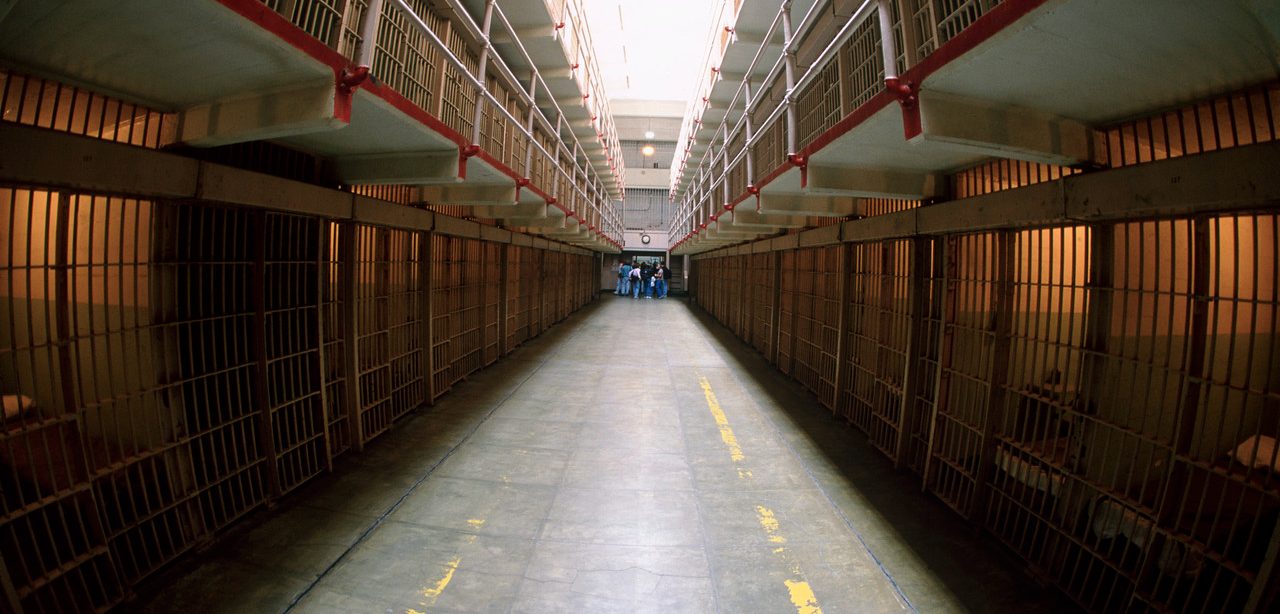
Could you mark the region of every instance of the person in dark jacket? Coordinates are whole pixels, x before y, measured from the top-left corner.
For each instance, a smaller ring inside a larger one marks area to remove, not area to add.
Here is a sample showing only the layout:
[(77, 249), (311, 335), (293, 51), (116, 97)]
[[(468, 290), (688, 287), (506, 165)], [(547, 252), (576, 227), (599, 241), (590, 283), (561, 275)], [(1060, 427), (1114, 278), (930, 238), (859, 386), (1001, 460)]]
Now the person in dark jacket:
[(654, 268), (647, 263), (642, 266), (642, 293), (646, 299), (653, 299), (653, 284)]

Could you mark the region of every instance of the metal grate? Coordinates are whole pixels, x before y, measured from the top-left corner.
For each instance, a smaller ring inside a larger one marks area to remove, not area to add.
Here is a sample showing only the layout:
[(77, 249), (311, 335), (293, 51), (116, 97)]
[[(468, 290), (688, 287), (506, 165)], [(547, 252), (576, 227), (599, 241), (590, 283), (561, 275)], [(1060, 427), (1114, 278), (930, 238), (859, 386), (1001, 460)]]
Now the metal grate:
[(917, 200), (873, 198), (860, 199), (860, 205), (862, 209), (862, 213), (864, 217), (870, 217), (910, 210), (921, 206), (921, 202)]
[(1125, 122), (1103, 129), (1100, 157), (1109, 167), (1121, 167), (1280, 139), (1277, 122), (1280, 117), (1280, 83), (1274, 82), (1162, 113)]
[(962, 515), (968, 516), (974, 512), (974, 498), (979, 476), (996, 356), (998, 302), (1001, 298), (1000, 285), (1008, 276), (1008, 242), (1005, 235), (989, 233), (949, 237), (946, 241), (946, 291), (938, 391), (932, 447), (926, 477), (927, 487)]
[(829, 62), (798, 96), (796, 102), (797, 120), (797, 145), (802, 149), (835, 124), (842, 116), (840, 89), (840, 62)]
[(843, 102), (839, 107), (841, 116), (851, 113), (884, 89), (884, 64), (880, 33), (878, 25), (878, 9), (874, 9), (857, 27), (850, 39), (842, 45), (831, 66), (839, 66), (842, 78)]
[(156, 149), (173, 144), (176, 140), (178, 123), (176, 114), (161, 112), (75, 87), (22, 74), (0, 68), (0, 121), (10, 122), (44, 128), (111, 141)]
[(280, 493), (287, 492), (329, 467), (324, 404), (325, 389), (322, 377), (319, 302), (321, 223), (318, 219), (269, 213), (266, 217), (263, 271), (264, 298), (261, 311), (265, 327), (264, 352), (267, 404)]
[(674, 205), (668, 198), (668, 189), (654, 189), (632, 188), (626, 191), (622, 213), (625, 227), (630, 230), (655, 230), (666, 229), (670, 223), (671, 215)]
[(359, 225), (354, 228), (355, 252), (353, 263), (355, 279), (356, 345), (358, 357), (359, 423), (361, 441), (367, 441), (386, 431), (394, 420), (427, 402), (426, 363), (423, 347), (426, 339), (424, 297), (421, 266), (422, 234), (412, 231)]
[(526, 294), (529, 284), (523, 279), (527, 259), (531, 257), (531, 250), (525, 247), (515, 246), (507, 246), (506, 275), (506, 313), (507, 321), (506, 328), (507, 334), (505, 344), (506, 351), (510, 351), (531, 337), (530, 330), (529, 314), (526, 307), (528, 300)]
[(503, 257), (506, 251), (502, 244), (487, 242), (481, 244), (483, 250), (481, 279), (483, 299), (482, 322), (483, 329), (482, 340), (482, 365), (487, 366), (497, 361), (503, 353), (502, 346), (503, 340), (501, 334), (504, 284), (503, 271), (504, 267)]
[[(947, 504), (984, 527), (1085, 608), (1094, 611), (1268, 611), (1276, 598), (1264, 573), (1276, 554), (1275, 537), (1280, 510), (1279, 449), (1280, 345), (1276, 345), (1280, 280), (1280, 215), (1264, 212), (981, 233), (851, 245), (847, 295), (841, 408), (886, 454), (924, 476), (925, 486)], [(825, 400), (814, 366), (820, 354), (809, 314), (818, 312), (815, 272), (831, 269), (817, 262), (826, 248), (795, 248), (751, 255), (752, 343), (768, 352), (767, 311), (776, 304), (779, 311), (778, 364)], [(721, 259), (699, 258), (694, 294), (700, 300), (733, 274)], [(724, 306), (704, 304), (730, 326), (734, 313)], [(773, 262), (781, 271), (778, 287), (772, 283)], [(898, 417), (908, 395), (912, 411)]]
[[(314, 37), (332, 46), (340, 33), (343, 14), (343, 6), (349, 3), (345, 0), (312, 0), (300, 2), (293, 0), (262, 0), (266, 6), (279, 13), (295, 25)], [(359, 9), (363, 11), (363, 2)]]
[[(451, 64), (445, 64), (442, 93), (438, 116), (445, 124), (466, 138), (471, 138), (477, 92), (473, 88), (469, 80)], [(469, 47), (459, 31), (449, 28), (444, 39), (451, 52), (466, 66), (469, 73), (473, 75), (478, 72), (479, 58)]]
[(951, 174), (948, 178), (953, 199), (967, 198), (1060, 179), (1065, 176), (1079, 174), (1079, 170), (1066, 167), (1018, 160), (994, 159)]
[(352, 447), (352, 436), (348, 416), (351, 410), (348, 401), (348, 381), (345, 358), (348, 347), (345, 340), (348, 309), (344, 301), (342, 289), (345, 276), (352, 273), (344, 266), (341, 248), (345, 236), (354, 230), (338, 222), (322, 222), (320, 233), (321, 248), (319, 254), (321, 338), (322, 377), (325, 388), (324, 404), (329, 437), (328, 443), (331, 460)]
[(840, 301), (839, 294), (844, 247), (840, 245), (797, 250), (793, 275), (795, 280), (791, 329), (793, 346), (791, 352), (794, 362), (792, 375), (803, 385), (817, 395), (819, 402), (830, 408), (834, 407), (836, 399), (835, 388)]
[(797, 254), (794, 250), (781, 253), (778, 276), (779, 288), (779, 295), (776, 303), (778, 312), (776, 344), (776, 364), (779, 370), (789, 375), (794, 374), (794, 351), (795, 317), (797, 288), (796, 271)]
[(936, 39), (938, 45), (942, 45), (954, 38), (992, 8), (999, 4), (1000, 0), (930, 0), (933, 7), (933, 16), (935, 20), (932, 24), (927, 24), (936, 27)]
[(911, 240), (917, 244), (913, 276), (916, 285), (913, 291), (913, 312), (918, 314), (911, 334), (915, 337), (915, 357), (907, 357), (915, 371), (914, 394), (911, 390), (905, 391), (910, 397), (903, 427), (906, 431), (898, 457), (904, 466), (924, 477), (933, 429), (932, 410), (936, 405), (942, 338), (941, 334), (944, 315), (946, 281), (942, 274), (945, 269), (943, 245), (946, 239), (918, 237)]
[(775, 296), (779, 287), (776, 277), (777, 255), (772, 252), (754, 254), (750, 255), (749, 276), (747, 282), (750, 286), (750, 295), (752, 320), (751, 325), (751, 343), (761, 353), (773, 360), (775, 347), (774, 343), (775, 327)]
[[(1087, 285), (1091, 271), (1090, 230), (1084, 226), (1023, 231), (1014, 236), (1008, 342), (1009, 359), (1005, 377), (999, 382), (993, 413), (994, 451), (988, 463), (994, 467), (990, 479), (991, 498), (986, 528), (1042, 571), (1063, 565), (1061, 558), (1070, 539), (1063, 521), (1073, 521), (1081, 510), (1070, 507), (1072, 489), (1065, 487), (1064, 473), (1076, 470), (1080, 464), (1080, 434), (1070, 414), (1079, 399), (1084, 344), (1089, 323)], [(1098, 596), (1108, 600), (1115, 598), (1103, 589)]]
[[(433, 235), (195, 201), (165, 202), (5, 186), (0, 195), (0, 395), (0, 536), (5, 606), (32, 611), (100, 611), (120, 602), (134, 585), (238, 519), (330, 467), (333, 457), (384, 431), (396, 418), (426, 402), (426, 245)], [(500, 270), (485, 263), (502, 248), (467, 239), (454, 242), (471, 247), (462, 269), (488, 313), (484, 340), (477, 333), (460, 352), (496, 357)], [(563, 295), (555, 298), (559, 316), (590, 299), (591, 272), (583, 256), (563, 255)], [(543, 285), (531, 284), (521, 301), (541, 301)], [(528, 261), (537, 262), (544, 250), (520, 247)]]
[[(378, 53), (374, 54), (372, 71), (376, 77), (422, 109), (432, 110), (437, 108), (437, 99), (440, 93), (438, 81), (443, 60), (442, 55), (426, 37), (409, 24), (407, 15), (400, 11), (384, 11), (380, 18), (377, 40)], [(410, 4), (415, 12), (437, 33), (445, 30), (445, 20), (427, 7), (421, 0), (412, 0)]]
[(840, 395), (839, 412), (868, 434), (870, 442), (892, 459), (900, 453), (897, 448), (903, 426), (902, 412), (907, 364), (907, 349), (910, 320), (910, 298), (908, 294), (911, 242), (901, 241), (852, 245), (846, 321), (845, 360)]

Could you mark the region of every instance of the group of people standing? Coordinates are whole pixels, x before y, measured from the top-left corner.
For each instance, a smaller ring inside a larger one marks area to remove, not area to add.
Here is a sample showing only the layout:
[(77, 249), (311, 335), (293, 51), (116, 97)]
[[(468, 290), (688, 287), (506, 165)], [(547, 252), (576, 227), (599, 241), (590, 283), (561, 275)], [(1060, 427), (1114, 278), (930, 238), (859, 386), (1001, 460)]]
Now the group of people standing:
[(623, 296), (630, 295), (634, 298), (666, 298), (671, 277), (671, 271), (662, 260), (655, 264), (635, 262), (630, 263), (619, 261), (615, 265), (618, 279), (615, 294)]

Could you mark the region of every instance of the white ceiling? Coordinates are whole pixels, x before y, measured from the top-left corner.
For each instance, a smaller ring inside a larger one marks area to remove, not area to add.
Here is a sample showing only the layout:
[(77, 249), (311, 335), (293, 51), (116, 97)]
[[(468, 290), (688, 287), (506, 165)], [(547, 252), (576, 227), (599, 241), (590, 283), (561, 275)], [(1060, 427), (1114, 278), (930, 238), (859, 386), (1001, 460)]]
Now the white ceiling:
[(714, 0), (583, 0), (585, 10), (609, 100), (671, 100), (685, 103), (693, 96), (704, 67), (714, 9), (720, 4)]

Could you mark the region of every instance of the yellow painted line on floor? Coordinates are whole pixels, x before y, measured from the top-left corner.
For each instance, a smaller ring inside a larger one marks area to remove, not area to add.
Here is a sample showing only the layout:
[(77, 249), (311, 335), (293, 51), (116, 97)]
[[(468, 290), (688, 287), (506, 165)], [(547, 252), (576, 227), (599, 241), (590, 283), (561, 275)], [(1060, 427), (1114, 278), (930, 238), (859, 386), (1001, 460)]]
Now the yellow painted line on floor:
[[(758, 521), (764, 530), (770, 543), (775, 545), (773, 553), (779, 556), (788, 567), (793, 578), (783, 581), (790, 599), (799, 614), (823, 614), (812, 588), (805, 578), (799, 564), (791, 561), (784, 545), (788, 541), (781, 533), (781, 526), (774, 512), (769, 508), (758, 504), (755, 509)], [(710, 383), (705, 376), (699, 375), (699, 383), (703, 391), (708, 407), (716, 422), (723, 442), (728, 449), (732, 460), (737, 464), (745, 460), (745, 455), (713, 390)], [(739, 465), (737, 471), (740, 479), (750, 479), (752, 474), (749, 468)]]
[(790, 561), (785, 548), (781, 545), (787, 542), (786, 538), (780, 532), (781, 526), (774, 512), (769, 508), (762, 505), (756, 505), (757, 519), (767, 535), (770, 542), (779, 545), (772, 551), (777, 555), (789, 566), (793, 579), (783, 580), (791, 601), (796, 608), (798, 614), (822, 614), (822, 610), (812, 588), (807, 581), (798, 563)]
[(717, 424), (722, 439), (730, 453), (731, 458), (735, 463), (746, 459), (740, 446), (723, 410), (718, 402), (709, 382), (704, 376), (699, 376), (699, 382), (710, 410)]
[(454, 556), (445, 566), (445, 571), (443, 576), (436, 582), (434, 586), (426, 588), (421, 592), (428, 602), (421, 605), (428, 606), (433, 605), (446, 588), (451, 581), (460, 564), (461, 560), (460, 556)]
[(787, 580), (783, 582), (789, 590), (792, 603), (796, 606), (798, 614), (822, 614), (822, 610), (818, 604), (816, 597), (808, 583), (804, 581), (797, 581)]
[[(432, 586), (424, 587), (421, 593), (425, 600), (419, 604), (425, 608), (433, 606), (452, 580), (461, 563), (461, 555), (456, 555), (444, 565), (444, 573)], [(486, 521), (481, 518), (473, 518), (467, 520), (468, 525), (473, 529), (477, 530), (483, 527)], [(471, 534), (464, 537), (464, 541), (469, 544), (474, 543), (478, 535)], [(407, 609), (405, 614), (424, 614), (413, 609)]]

